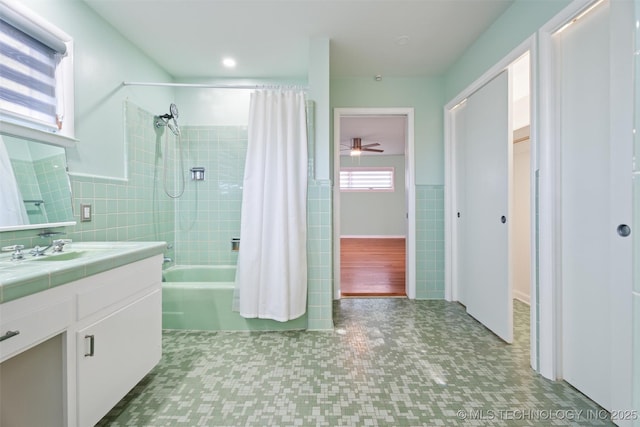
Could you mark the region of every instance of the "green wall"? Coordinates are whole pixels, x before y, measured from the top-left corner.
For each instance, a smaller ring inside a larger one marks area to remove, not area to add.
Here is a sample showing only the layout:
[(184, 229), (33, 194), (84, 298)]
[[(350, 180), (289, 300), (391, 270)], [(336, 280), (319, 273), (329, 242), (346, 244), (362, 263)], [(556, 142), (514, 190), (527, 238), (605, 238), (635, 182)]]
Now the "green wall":
[(444, 77), (444, 95), (445, 103), (451, 100), (480, 76), (533, 34), (544, 24), (571, 2), (567, 0), (555, 0), (551, 1), (531, 0), (516, 0), (492, 25), (489, 29), (482, 34), (448, 71)]
[(414, 108), (415, 134), (415, 179), (416, 185), (440, 185), (444, 184), (443, 165), (444, 160), (443, 141), (443, 81), (439, 78), (384, 78), (379, 82), (374, 80), (373, 77), (331, 78), (331, 108), (380, 107)]

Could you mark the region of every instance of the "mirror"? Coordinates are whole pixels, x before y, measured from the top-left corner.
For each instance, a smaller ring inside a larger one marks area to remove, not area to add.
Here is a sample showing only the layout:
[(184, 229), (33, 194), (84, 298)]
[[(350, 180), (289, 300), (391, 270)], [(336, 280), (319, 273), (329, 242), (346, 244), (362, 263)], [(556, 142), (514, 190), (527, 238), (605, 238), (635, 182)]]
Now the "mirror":
[(70, 180), (67, 171), (66, 156), (64, 148), (4, 134), (0, 134), (0, 231), (19, 230), (74, 225)]

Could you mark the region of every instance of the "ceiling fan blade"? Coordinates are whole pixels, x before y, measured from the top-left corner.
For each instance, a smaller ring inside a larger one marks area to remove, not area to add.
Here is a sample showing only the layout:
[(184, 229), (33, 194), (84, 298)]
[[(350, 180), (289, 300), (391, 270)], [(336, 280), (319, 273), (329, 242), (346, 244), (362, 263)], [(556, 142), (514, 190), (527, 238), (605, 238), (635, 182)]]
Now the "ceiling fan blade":
[(363, 147), (369, 147), (378, 146), (381, 144), (377, 143), (371, 143), (369, 144), (365, 144), (361, 146)]
[(363, 147), (362, 150), (363, 151), (373, 152), (377, 152), (381, 153), (385, 151), (380, 149), (375, 149)]

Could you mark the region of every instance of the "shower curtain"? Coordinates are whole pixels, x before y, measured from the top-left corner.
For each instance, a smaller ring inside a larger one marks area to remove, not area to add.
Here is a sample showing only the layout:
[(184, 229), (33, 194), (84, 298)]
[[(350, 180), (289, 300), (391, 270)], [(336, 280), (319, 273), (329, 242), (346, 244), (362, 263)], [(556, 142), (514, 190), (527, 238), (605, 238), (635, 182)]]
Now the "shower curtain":
[(24, 225), (29, 224), (29, 220), (27, 214), (23, 201), (13, 170), (7, 150), (1, 136), (0, 137), (0, 226), (7, 226)]
[(236, 289), (233, 308), (246, 318), (265, 318), (281, 321), (293, 320), (306, 312), (307, 282), (306, 233), (307, 149), (305, 97), (303, 92), (267, 90), (252, 92), (250, 104), (247, 151), (243, 184), (241, 219), (241, 241), (236, 274)]

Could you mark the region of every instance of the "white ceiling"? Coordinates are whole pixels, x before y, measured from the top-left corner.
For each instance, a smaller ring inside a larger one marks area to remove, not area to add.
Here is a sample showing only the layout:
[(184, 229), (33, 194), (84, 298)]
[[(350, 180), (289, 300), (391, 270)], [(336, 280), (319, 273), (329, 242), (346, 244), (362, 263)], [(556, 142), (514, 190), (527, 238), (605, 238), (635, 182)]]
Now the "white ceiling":
[[(307, 77), (309, 38), (328, 37), (331, 41), (331, 76), (433, 76), (445, 72), (482, 32), (511, 4), (512, 0), (208, 0), (84, 0), (89, 6), (176, 79), (223, 77), (256, 78)], [(225, 55), (237, 59), (237, 67), (232, 70), (225, 69), (220, 62)], [(407, 44), (397, 42), (406, 35)]]

